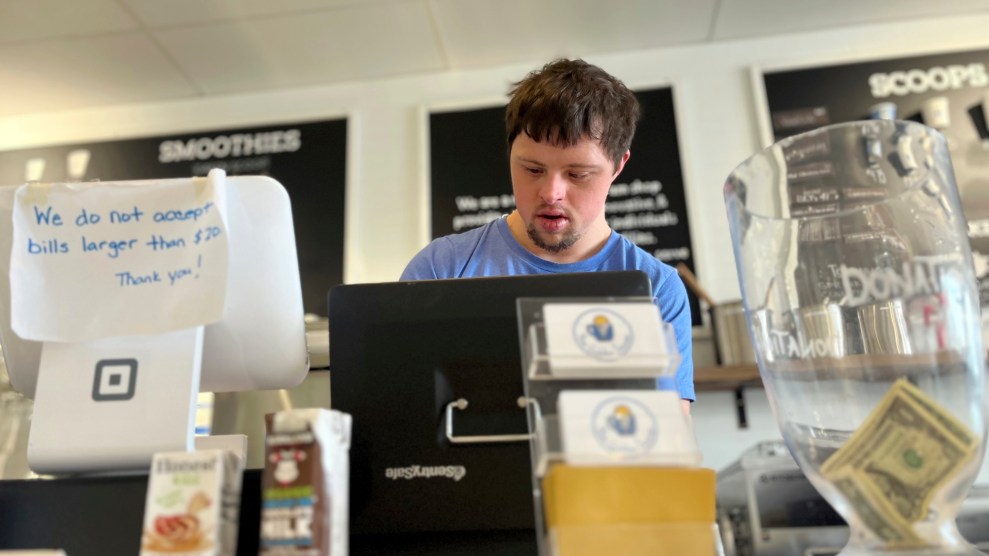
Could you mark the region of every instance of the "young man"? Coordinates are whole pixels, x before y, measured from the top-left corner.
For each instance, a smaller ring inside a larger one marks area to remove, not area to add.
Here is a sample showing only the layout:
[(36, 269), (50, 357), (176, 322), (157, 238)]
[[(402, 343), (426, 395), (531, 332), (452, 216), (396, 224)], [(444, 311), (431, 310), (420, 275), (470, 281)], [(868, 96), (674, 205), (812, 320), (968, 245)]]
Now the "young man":
[(597, 67), (580, 60), (557, 60), (534, 72), (514, 86), (505, 114), (511, 178), (517, 208), (510, 214), (477, 229), (436, 239), (413, 258), (400, 278), (406, 280), (619, 270), (644, 270), (650, 277), (663, 319), (673, 324), (682, 361), (674, 379), (687, 413), (694, 394), (690, 311), (683, 283), (673, 268), (659, 261), (610, 228), (605, 217), (605, 203), (609, 189), (630, 157), (629, 149), (639, 115), (638, 101), (623, 83)]

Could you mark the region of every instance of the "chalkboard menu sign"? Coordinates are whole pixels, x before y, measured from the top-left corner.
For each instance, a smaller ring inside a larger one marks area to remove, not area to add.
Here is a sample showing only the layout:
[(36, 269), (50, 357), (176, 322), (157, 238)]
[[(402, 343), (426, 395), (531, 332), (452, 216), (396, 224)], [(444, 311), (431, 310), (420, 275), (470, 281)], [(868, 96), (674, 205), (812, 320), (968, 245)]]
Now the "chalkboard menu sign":
[[(631, 157), (611, 188), (606, 205), (606, 217), (610, 226), (659, 259), (672, 265), (682, 262), (693, 269), (693, 259), (676, 128), (672, 89), (668, 87), (635, 92), (642, 108), (642, 118), (631, 146)], [(431, 229), (433, 238), (478, 227), (514, 209), (504, 122), (504, 106), (434, 112), (429, 114)], [(695, 326), (701, 323), (698, 300), (690, 294), (691, 310)]]
[(326, 316), (326, 290), (343, 282), (343, 255), (346, 159), (346, 118), (323, 121), (210, 131), (114, 141), (53, 146), (0, 152), (0, 184), (12, 185), (30, 181), (52, 182), (101, 180), (106, 181), (174, 178), (206, 175), (211, 168), (224, 168), (228, 175), (268, 175), (285, 185), (291, 199), (305, 311)]

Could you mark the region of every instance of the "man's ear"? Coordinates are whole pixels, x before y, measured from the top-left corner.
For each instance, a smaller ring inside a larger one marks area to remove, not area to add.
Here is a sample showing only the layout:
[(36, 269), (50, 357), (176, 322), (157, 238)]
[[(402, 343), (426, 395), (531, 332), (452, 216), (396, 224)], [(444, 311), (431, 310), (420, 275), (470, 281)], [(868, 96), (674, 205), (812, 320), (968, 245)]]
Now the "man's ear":
[(630, 157), (630, 150), (626, 150), (619, 162), (613, 175), (613, 179), (617, 177), (620, 174)]

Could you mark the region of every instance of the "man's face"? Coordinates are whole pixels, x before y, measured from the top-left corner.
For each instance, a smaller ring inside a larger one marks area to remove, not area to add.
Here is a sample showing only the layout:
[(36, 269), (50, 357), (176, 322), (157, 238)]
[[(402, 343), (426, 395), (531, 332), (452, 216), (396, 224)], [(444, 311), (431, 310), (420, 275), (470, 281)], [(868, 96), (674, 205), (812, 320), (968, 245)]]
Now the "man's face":
[(603, 241), (610, 231), (604, 218), (604, 206), (610, 186), (628, 158), (627, 151), (617, 169), (610, 157), (595, 140), (585, 137), (572, 147), (560, 147), (548, 142), (537, 142), (523, 132), (515, 138), (511, 148), (510, 167), (517, 210), (525, 225), (528, 237), (536, 247), (550, 254), (559, 254), (571, 249)]

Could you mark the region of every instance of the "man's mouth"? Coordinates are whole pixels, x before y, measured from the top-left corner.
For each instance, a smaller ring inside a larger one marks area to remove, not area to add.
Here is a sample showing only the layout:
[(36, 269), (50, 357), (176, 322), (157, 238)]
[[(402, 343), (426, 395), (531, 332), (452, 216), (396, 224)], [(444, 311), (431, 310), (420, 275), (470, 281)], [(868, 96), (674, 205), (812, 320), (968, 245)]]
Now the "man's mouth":
[(543, 230), (551, 232), (557, 231), (566, 225), (569, 220), (564, 212), (560, 211), (539, 211), (536, 216), (540, 226)]

